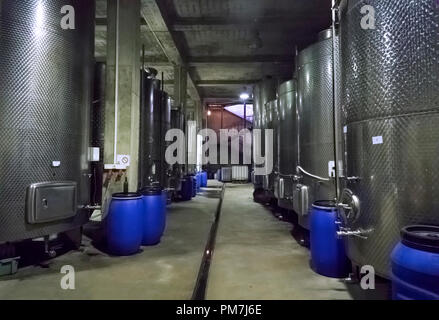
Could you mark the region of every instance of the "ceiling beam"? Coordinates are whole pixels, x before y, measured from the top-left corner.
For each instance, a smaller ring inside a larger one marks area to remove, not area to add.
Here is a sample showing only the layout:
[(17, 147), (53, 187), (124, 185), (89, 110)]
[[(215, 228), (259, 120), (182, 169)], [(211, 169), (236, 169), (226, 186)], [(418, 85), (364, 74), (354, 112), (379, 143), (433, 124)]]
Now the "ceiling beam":
[(229, 86), (234, 86), (249, 85), (257, 83), (260, 80), (252, 79), (250, 80), (204, 80), (196, 81), (195, 84), (199, 87), (210, 87)]
[[(161, 10), (158, 4), (158, 0), (142, 0), (141, 14), (146, 23), (168, 60), (172, 63), (178, 65), (186, 65), (185, 57), (181, 47), (168, 27), (167, 21), (170, 21), (164, 10)], [(192, 99), (197, 100), (201, 100), (198, 90), (191, 77), (188, 73), (188, 90)]]
[(196, 56), (188, 57), (188, 62), (190, 66), (196, 66), (208, 64), (231, 64), (240, 63), (238, 64), (248, 63), (252, 64), (257, 63), (292, 63), (294, 60), (293, 54), (289, 55), (264, 55), (242, 56)]
[[(171, 68), (172, 64), (163, 56), (150, 56), (146, 55), (145, 58), (144, 62), (146, 67), (154, 67), (167, 68), (167, 67)], [(96, 56), (95, 58), (96, 62), (106, 62), (106, 56)], [(141, 56), (140, 59), (141, 65), (143, 62), (143, 60)]]
[(241, 28), (254, 29), (260, 27), (263, 31), (280, 30), (290, 30), (300, 28), (309, 27), (309, 21), (314, 21), (312, 22), (320, 21), (323, 26), (327, 25), (330, 21), (330, 14), (319, 15), (307, 15), (307, 19), (305, 20), (292, 19), (284, 16), (278, 17), (274, 16), (262, 17), (215, 17), (185, 18), (175, 17), (170, 21), (173, 21), (172, 28), (175, 31), (194, 31), (208, 28), (231, 29)]
[[(96, 17), (95, 20), (96, 26), (107, 26), (107, 18), (105, 17)], [(140, 24), (142, 25), (146, 25), (146, 23), (144, 19), (142, 18), (140, 18)]]

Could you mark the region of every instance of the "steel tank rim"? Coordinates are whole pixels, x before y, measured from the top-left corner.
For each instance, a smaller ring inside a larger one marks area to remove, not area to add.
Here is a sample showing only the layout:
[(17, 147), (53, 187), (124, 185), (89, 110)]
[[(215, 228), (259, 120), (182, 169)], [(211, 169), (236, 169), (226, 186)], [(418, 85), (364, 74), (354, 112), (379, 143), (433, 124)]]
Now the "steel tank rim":
[(116, 193), (112, 194), (112, 199), (119, 200), (132, 200), (141, 199), (142, 197), (142, 195), (140, 193), (136, 192), (129, 192), (125, 193), (121, 192)]
[(297, 90), (297, 82), (295, 79), (291, 79), (282, 83), (279, 87), (279, 98), (276, 100), (280, 100), (281, 97), (290, 93), (291, 92), (296, 92)]

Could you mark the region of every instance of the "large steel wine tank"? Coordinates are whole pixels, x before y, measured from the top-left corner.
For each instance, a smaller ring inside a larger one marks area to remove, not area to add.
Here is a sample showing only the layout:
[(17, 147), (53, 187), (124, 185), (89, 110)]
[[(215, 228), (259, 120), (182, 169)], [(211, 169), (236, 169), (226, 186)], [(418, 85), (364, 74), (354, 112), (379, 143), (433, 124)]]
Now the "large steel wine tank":
[[(261, 87), (260, 83), (254, 86), (253, 93), (253, 104), (254, 108), (253, 123), (253, 129), (257, 130), (261, 129), (262, 119), (261, 93)], [(252, 176), (252, 180), (254, 185), (254, 190), (258, 190), (262, 189), (262, 175), (255, 175), (253, 170)], [(254, 138), (253, 141), (253, 154), (261, 153), (263, 147), (262, 142), (258, 144)]]
[(304, 170), (300, 170), (301, 178), (295, 189), (295, 196), (294, 207), (299, 216), (299, 224), (305, 228), (309, 228), (309, 215), (312, 203), (318, 200), (329, 200), (335, 198), (335, 191), (334, 182), (330, 177), (332, 170), (334, 158), (333, 106), (332, 43), (332, 35), (330, 30), (324, 30), (319, 35), (319, 41), (300, 52), (298, 58), (298, 106), (299, 132), (299, 166)]
[(161, 90), (161, 81), (155, 78), (156, 71), (152, 69), (141, 72), (143, 78), (141, 82), (142, 88), (141, 87), (140, 112), (140, 146), (139, 169), (139, 189), (151, 185), (158, 184), (162, 187), (168, 187), (168, 182), (169, 166), (165, 160), (165, 151), (169, 143), (165, 141), (165, 135), (167, 130), (169, 130), (171, 122), (171, 105), (169, 97), (165, 92)]
[[(0, 138), (0, 234), (0, 243), (44, 236), (77, 228), (88, 220), (88, 210), (83, 209), (89, 202), (89, 164), (87, 155), (89, 142), (90, 107), (92, 92), (94, 37), (94, 1), (80, 0), (39, 1), (35, 0), (20, 1), (12, 0), (1, 0), (0, 5)], [(64, 30), (61, 26), (61, 8), (66, 5), (74, 6), (75, 12), (75, 29)]]
[(346, 124), (346, 155), (348, 183), (341, 199), (353, 209), (345, 211), (348, 240), (348, 255), (356, 265), (373, 265), (376, 273), (389, 278), (391, 251), (400, 238), (399, 233), (402, 227), (413, 224), (439, 224), (439, 44), (439, 9), (437, 1), (427, 0), (410, 1), (372, 0), (366, 3), (373, 7), (376, 15), (375, 29), (363, 29), (360, 22), (364, 16), (361, 12), (365, 1), (342, 1), (340, 27), (342, 68), (341, 101)]
[(91, 199), (92, 204), (102, 204), (103, 175), (104, 171), (104, 160), (103, 162), (104, 148), (105, 114), (106, 90), (106, 63), (102, 62), (96, 62), (94, 68), (94, 87), (93, 101), (91, 111), (91, 133), (90, 131), (91, 145), (94, 148), (98, 148), (99, 152), (99, 160), (91, 162), (91, 174), (92, 174), (90, 187)]
[(279, 123), (278, 146), (279, 153), (277, 181), (277, 193), (278, 205), (283, 208), (293, 210), (293, 203), (294, 177), (296, 174), (296, 169), (298, 162), (297, 156), (298, 152), (298, 136), (297, 113), (296, 103), (297, 91), (297, 80), (289, 80), (280, 85), (278, 102), (279, 112)]
[[(173, 189), (174, 194), (181, 189), (181, 180), (183, 177), (183, 165), (179, 163), (176, 163), (171, 166), (170, 171), (171, 169), (171, 175), (169, 179), (169, 187)], [(180, 108), (171, 108), (171, 129), (175, 129), (184, 130), (184, 115)], [(172, 143), (174, 142), (169, 142)]]
[[(264, 189), (270, 192), (274, 197), (274, 184), (276, 176), (277, 171), (278, 157), (278, 125), (279, 121), (278, 114), (278, 100), (273, 100), (268, 102), (267, 102), (265, 106), (266, 110), (266, 117), (267, 121), (265, 129), (269, 129), (272, 130), (272, 150), (271, 155), (266, 154), (271, 157), (272, 165), (271, 172), (267, 172), (266, 181), (268, 182), (264, 185)], [(271, 168), (267, 168), (268, 170)]]
[[(256, 85), (255, 88), (255, 110), (257, 114), (257, 119), (256, 125), (259, 127), (257, 128), (262, 130), (260, 146), (256, 146), (254, 140), (254, 152), (256, 147), (261, 149), (259, 153), (263, 156), (267, 156), (265, 154), (265, 131), (264, 131), (267, 127), (267, 118), (272, 116), (267, 111), (266, 106), (267, 102), (274, 100), (277, 96), (277, 80), (271, 77), (266, 77)], [(268, 189), (268, 175), (255, 175), (254, 178), (255, 189), (261, 188), (262, 189)], [(265, 166), (256, 164), (255, 166), (260, 168)]]

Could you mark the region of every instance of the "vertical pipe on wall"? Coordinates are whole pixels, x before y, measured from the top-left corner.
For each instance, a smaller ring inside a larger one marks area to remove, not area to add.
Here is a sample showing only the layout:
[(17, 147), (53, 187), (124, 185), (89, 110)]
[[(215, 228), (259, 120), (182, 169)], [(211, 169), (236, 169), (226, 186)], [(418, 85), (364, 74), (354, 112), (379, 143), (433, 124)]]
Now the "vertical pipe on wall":
[(120, 4), (119, 0), (117, 0), (116, 11), (116, 34), (115, 57), (115, 109), (115, 114), (114, 119), (115, 123), (114, 134), (114, 158), (113, 163), (116, 164), (117, 160), (117, 146), (118, 124), (118, 105), (119, 83), (119, 38), (120, 8)]
[(335, 197), (338, 202), (341, 191), (340, 193), (340, 181), (339, 162), (341, 158), (340, 153), (340, 143), (339, 130), (340, 122), (338, 109), (337, 102), (338, 101), (337, 96), (338, 92), (337, 91), (338, 88), (337, 83), (337, 65), (336, 54), (338, 54), (336, 48), (337, 34), (336, 25), (337, 21), (336, 20), (339, 0), (332, 0), (332, 45), (332, 80), (333, 84), (332, 88), (333, 92), (332, 99), (333, 97), (333, 117), (334, 153), (334, 160), (335, 166), (334, 171), (335, 175), (334, 179), (335, 189)]

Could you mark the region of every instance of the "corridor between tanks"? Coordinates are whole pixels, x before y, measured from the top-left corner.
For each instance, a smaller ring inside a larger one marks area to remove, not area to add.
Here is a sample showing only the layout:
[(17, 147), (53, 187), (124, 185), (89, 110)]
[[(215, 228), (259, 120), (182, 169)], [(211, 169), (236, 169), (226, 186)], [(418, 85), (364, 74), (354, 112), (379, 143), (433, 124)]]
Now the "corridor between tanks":
[(353, 299), (345, 283), (340, 280), (323, 277), (313, 272), (309, 265), (309, 250), (299, 245), (291, 234), (293, 225), (278, 219), (272, 214), (270, 208), (254, 202), (252, 198), (253, 188), (251, 184), (227, 184), (222, 207), (212, 264), (210, 268), (206, 299), (244, 300), (259, 299)]

